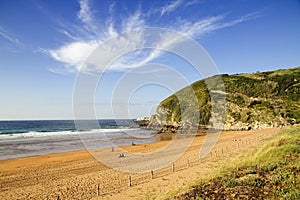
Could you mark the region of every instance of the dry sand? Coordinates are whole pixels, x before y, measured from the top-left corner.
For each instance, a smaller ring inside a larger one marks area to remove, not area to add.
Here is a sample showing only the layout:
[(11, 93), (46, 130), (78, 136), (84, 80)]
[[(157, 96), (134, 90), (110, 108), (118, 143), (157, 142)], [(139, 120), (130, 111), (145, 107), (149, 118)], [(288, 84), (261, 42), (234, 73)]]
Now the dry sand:
[[(210, 155), (209, 153), (200, 163), (199, 156), (199, 151), (205, 136), (199, 136), (194, 138), (193, 142), (186, 152), (175, 162), (174, 167), (175, 173), (172, 172), (172, 165), (167, 166), (163, 169), (155, 171), (151, 180), (151, 173), (133, 174), (124, 173), (110, 168), (99, 162), (87, 151), (79, 151), (38, 156), (7, 160), (0, 161), (0, 199), (59, 199), (91, 199), (143, 199), (152, 195), (156, 195), (165, 194), (169, 191), (185, 188), (187, 184), (208, 174), (214, 170), (217, 166), (226, 165), (229, 159), (237, 155), (241, 152), (249, 149), (261, 143), (262, 138), (270, 137), (279, 131), (278, 127), (272, 129), (245, 131), (234, 131), (222, 132), (217, 144)], [(156, 142), (145, 145), (141, 145), (122, 147), (123, 150), (134, 152), (152, 152), (166, 145), (169, 141)], [(161, 160), (168, 157), (171, 152), (159, 155)], [(132, 187), (128, 187), (128, 177), (130, 174), (132, 181)], [(148, 163), (138, 162), (131, 165), (144, 165)]]

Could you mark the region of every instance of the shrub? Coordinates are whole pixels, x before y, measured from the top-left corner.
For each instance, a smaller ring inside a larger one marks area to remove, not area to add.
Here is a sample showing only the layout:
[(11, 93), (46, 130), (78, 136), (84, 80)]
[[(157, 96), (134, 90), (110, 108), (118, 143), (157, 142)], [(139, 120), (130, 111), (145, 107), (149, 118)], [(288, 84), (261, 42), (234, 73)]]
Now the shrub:
[(223, 185), (226, 187), (234, 187), (238, 185), (238, 182), (233, 178), (225, 178), (227, 179), (223, 180)]
[(256, 170), (255, 167), (248, 167), (244, 170), (245, 174), (256, 174)]
[(245, 178), (247, 179), (241, 180), (242, 181), (238, 184), (242, 185), (255, 186), (259, 187), (263, 185), (263, 180), (262, 178), (250, 176), (251, 177)]
[(266, 171), (267, 172), (272, 171), (276, 169), (276, 166), (275, 165), (267, 164), (263, 164), (265, 165), (261, 165), (260, 168), (262, 170)]

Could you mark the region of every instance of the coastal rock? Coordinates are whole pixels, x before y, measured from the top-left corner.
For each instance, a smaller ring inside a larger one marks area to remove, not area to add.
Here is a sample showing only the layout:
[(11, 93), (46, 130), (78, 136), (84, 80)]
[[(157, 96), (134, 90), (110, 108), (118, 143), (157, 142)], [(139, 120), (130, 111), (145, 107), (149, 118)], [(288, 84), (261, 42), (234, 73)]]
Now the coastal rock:
[[(251, 74), (220, 75), (208, 78), (198, 81), (166, 98), (159, 104), (156, 114), (150, 118), (149, 127), (163, 132), (175, 130), (188, 130), (196, 128), (201, 129), (205, 127), (228, 130), (249, 130), (279, 127), (300, 123), (300, 106), (299, 102), (300, 96), (300, 67), (290, 69), (278, 70), (267, 72), (259, 72)], [(226, 109), (218, 100), (223, 98), (226, 94)], [(193, 102), (193, 92), (196, 96), (199, 102)], [(210, 83), (209, 89), (205, 83)], [(226, 92), (221, 92), (223, 86)], [(210, 102), (212, 94), (214, 101)], [(212, 106), (214, 106), (214, 112), (212, 112)]]

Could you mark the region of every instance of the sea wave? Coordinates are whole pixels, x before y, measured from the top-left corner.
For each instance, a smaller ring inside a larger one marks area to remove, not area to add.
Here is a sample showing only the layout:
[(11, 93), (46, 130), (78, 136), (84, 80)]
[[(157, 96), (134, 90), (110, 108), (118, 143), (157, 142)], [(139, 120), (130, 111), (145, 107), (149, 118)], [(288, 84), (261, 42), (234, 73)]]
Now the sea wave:
[(121, 128), (117, 129), (93, 129), (89, 131), (82, 131), (84, 132), (99, 133), (97, 132), (102, 133), (109, 133), (118, 132), (116, 133), (120, 132), (131, 131), (136, 131), (141, 129), (138, 128)]
[(133, 129), (127, 128), (123, 128), (119, 129), (96, 129), (79, 131), (75, 130), (76, 131), (65, 131), (49, 132), (41, 131), (43, 132), (37, 131), (31, 131), (23, 133), (14, 133), (4, 134), (0, 134), (0, 139), (5, 139), (24, 138), (29, 138), (46, 137), (65, 136), (72, 136), (84, 134), (85, 135), (90, 134), (94, 134), (109, 133), (109, 134), (125, 132), (130, 131), (136, 131), (140, 129), (136, 128), (131, 128)]
[(18, 133), (2, 134), (0, 135), (0, 139), (6, 139), (21, 138), (25, 138), (42, 137), (56, 136), (69, 135), (74, 135), (79, 133), (71, 131), (67, 131), (49, 132), (42, 132), (34, 131), (30, 131), (28, 132), (22, 133)]

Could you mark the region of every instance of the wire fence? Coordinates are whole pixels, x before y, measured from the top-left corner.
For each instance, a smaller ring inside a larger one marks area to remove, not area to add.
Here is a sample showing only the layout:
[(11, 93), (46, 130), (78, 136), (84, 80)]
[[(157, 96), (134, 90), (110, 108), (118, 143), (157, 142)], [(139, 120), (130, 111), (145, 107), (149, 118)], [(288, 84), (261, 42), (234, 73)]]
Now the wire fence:
[[(243, 138), (235, 139), (230, 143), (218, 148), (213, 149), (209, 154), (204, 157), (200, 157), (192, 159), (187, 159), (183, 158), (160, 169), (156, 170), (149, 171), (148, 173), (119, 173), (123, 174), (112, 180), (106, 180), (96, 179), (89, 184), (89, 188), (85, 191), (88, 192), (90, 196), (103, 196), (120, 192), (125, 189), (139, 185), (151, 181), (151, 180), (163, 177), (179, 171), (185, 170), (205, 163), (206, 162), (210, 161), (227, 156), (231, 153), (238, 149), (242, 149), (248, 145), (250, 145), (254, 142), (269, 137), (266, 135), (261, 135), (251, 138)], [(57, 199), (60, 199), (60, 196), (57, 196)]]

